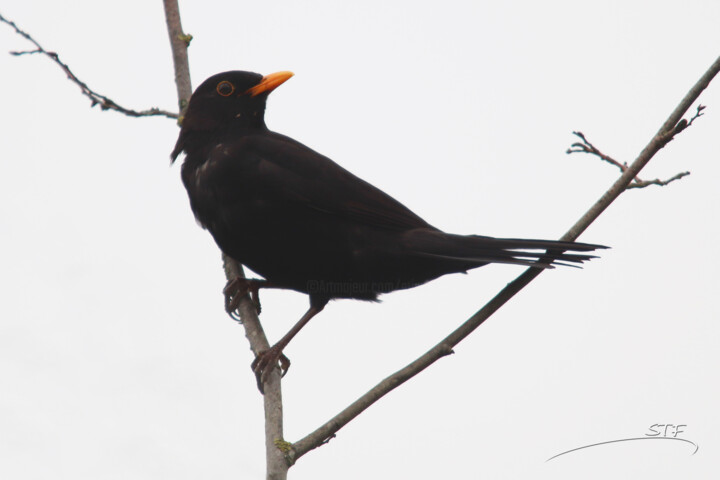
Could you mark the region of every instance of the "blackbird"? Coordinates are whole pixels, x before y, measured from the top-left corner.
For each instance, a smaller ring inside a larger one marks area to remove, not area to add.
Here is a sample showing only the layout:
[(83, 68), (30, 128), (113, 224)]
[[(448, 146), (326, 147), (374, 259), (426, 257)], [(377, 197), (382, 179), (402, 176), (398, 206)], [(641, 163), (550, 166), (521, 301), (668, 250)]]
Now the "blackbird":
[(256, 301), (258, 288), (290, 289), (309, 295), (310, 307), (297, 324), (269, 350), (258, 354), (252, 365), (261, 391), (267, 373), (280, 364), (283, 375), (290, 365), (282, 350), (305, 324), (323, 309), (329, 300), (343, 298), (376, 301), (380, 294), (421, 285), (445, 274), (462, 272), (491, 263), (503, 263), (548, 268), (555, 264), (577, 264), (594, 257), (585, 253), (569, 253), (565, 251), (587, 252), (604, 247), (599, 245), (543, 240), (493, 238), (486, 236), (448, 234), (434, 227), (396, 200), (305, 145), (267, 129), (264, 116), (268, 94), (292, 76), (292, 72), (278, 72), (267, 76), (243, 71), (230, 71), (211, 76), (194, 91), (183, 119), (180, 134), (171, 156), (173, 162), (185, 151), (181, 174), (197, 222), (210, 232), (224, 253), (262, 276), (264, 280), (237, 279), (229, 284), (226, 290), (233, 300), (228, 308), (235, 309), (238, 300), (249, 292)]

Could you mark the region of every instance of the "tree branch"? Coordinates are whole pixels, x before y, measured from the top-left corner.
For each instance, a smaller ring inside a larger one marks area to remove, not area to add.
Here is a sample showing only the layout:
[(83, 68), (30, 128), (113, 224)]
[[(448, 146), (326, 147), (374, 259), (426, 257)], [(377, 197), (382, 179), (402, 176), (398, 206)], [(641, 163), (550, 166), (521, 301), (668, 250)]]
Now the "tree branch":
[[(279, 371), (274, 368), (264, 386), (265, 393), (264, 398), (266, 440), (267, 475), (268, 480), (286, 480), (289, 466), (284, 456), (289, 444), (283, 440), (283, 417), (282, 400)], [(163, 0), (167, 27), (172, 51), (179, 107), (182, 113), (187, 106), (192, 92), (187, 49), (193, 37), (183, 33), (177, 0)], [(94, 91), (78, 78), (65, 63), (60, 60), (57, 53), (45, 50), (31, 35), (20, 29), (17, 25), (0, 14), (0, 21), (9, 25), (21, 36), (32, 43), (36, 48), (32, 50), (10, 53), (16, 56), (40, 54), (48, 57), (63, 69), (71, 81), (80, 87), (83, 94), (91, 99), (92, 106), (99, 105), (104, 110), (113, 110), (132, 117), (153, 116), (164, 116), (182, 121), (181, 115), (154, 108), (148, 110), (140, 111), (124, 108), (109, 98)], [(253, 304), (248, 297), (242, 299), (237, 310), (239, 317), (232, 317), (243, 325), (253, 353), (269, 349), (269, 344), (258, 318)], [(234, 260), (223, 254), (223, 262), (228, 281), (244, 275), (243, 268)]]
[[(264, 384), (264, 395), (266, 462), (266, 479), (271, 480), (286, 480), (289, 466), (284, 454), (288, 447), (283, 438), (283, 410), (280, 371), (275, 367)], [(175, 77), (178, 94), (178, 101), (182, 113), (186, 107), (192, 92), (187, 51), (192, 36), (183, 33), (177, 0), (163, 0), (169, 37), (173, 54)], [(239, 321), (243, 327), (252, 350), (256, 354), (269, 348), (269, 343), (258, 318), (254, 304), (247, 295), (240, 300), (237, 311), (239, 318), (231, 317)], [(245, 276), (241, 265), (223, 253), (222, 257), (225, 274), (228, 281)]]
[(99, 105), (102, 110), (113, 110), (132, 117), (164, 116), (170, 118), (178, 118), (178, 114), (170, 112), (154, 107), (147, 110), (139, 111), (122, 107), (110, 98), (95, 91), (82, 81), (73, 73), (68, 65), (61, 61), (58, 54), (54, 52), (45, 50), (33, 37), (18, 27), (14, 22), (7, 19), (0, 14), (0, 21), (12, 27), (18, 35), (22, 36), (36, 47), (34, 50), (9, 52), (12, 55), (19, 56), (37, 54), (43, 55), (49, 58), (61, 68), (66, 73), (67, 77), (81, 89), (81, 93), (91, 100), (91, 107)]
[(663, 186), (667, 185), (672, 182), (680, 179), (690, 174), (689, 170), (684, 172), (681, 172), (666, 180), (655, 179), (653, 180), (636, 180), (630, 183), (625, 189), (642, 188), (652, 185)]
[[(566, 152), (567, 154), (578, 153), (586, 153), (597, 156), (598, 158), (619, 168), (621, 172), (627, 171), (629, 167), (626, 162), (622, 163), (603, 153), (591, 143), (587, 139), (583, 133), (578, 131), (571, 132), (583, 141), (574, 143), (570, 147)], [(655, 179), (647, 181), (643, 180), (636, 176), (625, 189), (642, 188), (652, 185), (664, 186), (691, 174), (687, 171), (681, 172), (666, 180)], [(674, 127), (674, 136), (688, 128), (697, 119), (703, 115), (703, 111), (706, 107), (702, 105), (698, 105), (696, 112), (690, 120), (681, 119)]]
[(176, 86), (177, 90), (179, 111), (183, 114), (186, 107), (192, 94), (191, 78), (189, 68), (189, 62), (187, 50), (192, 39), (191, 35), (184, 34), (182, 28), (178, 4), (177, 0), (163, 0), (167, 28), (172, 52)]
[[(288, 454), (288, 461), (293, 462), (311, 450), (323, 444), (345, 425), (379, 399), (444, 356), (452, 352), (452, 348), (477, 328), (504, 304), (542, 272), (543, 269), (531, 267), (504, 288), (482, 308), (448, 336), (415, 361), (386, 378), (353, 403), (317, 429), (293, 444)], [(590, 209), (559, 239), (563, 241), (573, 241), (622, 193), (654, 155), (669, 142), (684, 128), (679, 128), (681, 118), (720, 70), (720, 56), (695, 85), (690, 90), (636, 159)]]
[[(267, 480), (285, 480), (290, 466), (285, 457), (288, 445), (283, 436), (283, 409), (281, 383), (281, 375), (278, 368), (273, 368), (263, 385), (263, 396), (265, 419), (265, 435)], [(246, 336), (255, 355), (271, 348), (258, 317), (256, 306), (247, 294), (240, 301), (239, 306), (235, 311), (239, 317), (229, 315), (244, 327)], [(243, 267), (233, 259), (223, 253), (222, 255), (226, 278), (230, 281), (236, 278), (245, 278)]]
[[(595, 155), (604, 161), (619, 168), (621, 172), (625, 172), (628, 168), (627, 163), (620, 163), (609, 156), (604, 154), (596, 148), (593, 144), (588, 141), (582, 132), (576, 131), (571, 132), (582, 140), (582, 143), (577, 142), (572, 144), (570, 148), (566, 152), (567, 154), (576, 153), (586, 153)], [(635, 177), (634, 181), (640, 181), (640, 178)]]
[[(482, 308), (439, 343), (402, 369), (389, 376), (330, 420), (305, 437), (293, 444), (283, 441), (283, 419), (279, 369), (274, 369), (265, 384), (264, 400), (266, 429), (267, 479), (282, 480), (287, 478), (288, 467), (309, 451), (328, 442), (345, 425), (382, 397), (441, 358), (453, 353), (453, 348), (544, 270), (531, 267), (504, 288)], [(627, 188), (641, 188), (648, 185), (666, 185), (689, 174), (682, 172), (667, 180), (640, 181), (637, 175), (656, 153), (703, 114), (704, 106), (700, 105), (695, 115), (688, 121), (680, 119), (720, 70), (719, 57), (680, 103), (632, 164), (621, 163), (604, 154), (587, 141), (581, 133), (575, 132), (586, 143), (573, 145), (577, 150), (568, 149), (568, 153), (580, 152), (591, 153), (618, 167), (623, 173), (603, 196), (561, 237), (560, 241), (573, 241)], [(181, 111), (186, 107), (192, 91), (191, 87), (187, 49), (192, 37), (182, 32), (177, 0), (163, 0), (173, 56), (179, 106)], [(48, 51), (13, 22), (0, 15), (0, 21), (7, 24), (37, 48), (33, 50), (10, 53), (16, 56), (38, 54), (46, 56), (56, 63), (92, 102), (92, 106), (99, 105), (104, 110), (113, 110), (132, 117), (159, 116), (178, 118), (177, 114), (154, 108), (138, 111), (122, 107), (109, 98), (91, 89), (74, 74), (55, 52)], [(240, 301), (237, 311), (253, 352), (265, 351), (269, 345), (252, 302), (247, 296)], [(244, 276), (242, 266), (223, 254), (226, 276), (228, 280)]]

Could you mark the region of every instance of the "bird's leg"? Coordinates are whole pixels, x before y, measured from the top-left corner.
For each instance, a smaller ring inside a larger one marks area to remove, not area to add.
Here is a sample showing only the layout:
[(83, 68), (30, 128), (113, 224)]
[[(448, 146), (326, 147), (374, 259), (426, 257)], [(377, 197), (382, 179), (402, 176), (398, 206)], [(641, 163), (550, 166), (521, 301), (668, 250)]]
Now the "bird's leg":
[(252, 301), (256, 308), (258, 315), (261, 311), (261, 307), (259, 297), (259, 288), (271, 288), (273, 285), (266, 280), (253, 279), (249, 279), (241, 277), (237, 277), (232, 280), (228, 281), (223, 291), (225, 298), (225, 309), (230, 314), (238, 308), (240, 301), (248, 292)]
[(257, 383), (260, 392), (264, 394), (263, 385), (267, 378), (268, 373), (280, 363), (281, 373), (281, 377), (286, 374), (290, 366), (290, 360), (283, 354), (283, 350), (295, 335), (316, 315), (325, 308), (323, 303), (322, 306), (312, 305), (297, 323), (274, 345), (270, 349), (258, 353), (255, 359), (251, 364), (251, 368), (256, 375)]

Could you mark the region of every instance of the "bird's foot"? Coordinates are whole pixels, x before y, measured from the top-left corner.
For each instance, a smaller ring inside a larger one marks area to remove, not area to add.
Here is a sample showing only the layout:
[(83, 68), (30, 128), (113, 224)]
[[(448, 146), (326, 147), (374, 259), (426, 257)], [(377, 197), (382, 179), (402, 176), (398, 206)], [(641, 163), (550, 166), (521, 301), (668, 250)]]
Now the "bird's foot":
[(225, 298), (225, 308), (227, 313), (231, 314), (238, 308), (241, 300), (246, 294), (250, 294), (250, 298), (254, 305), (258, 314), (261, 312), (261, 306), (259, 298), (259, 289), (264, 281), (237, 277), (232, 280), (228, 281), (223, 291)]
[(263, 384), (267, 379), (270, 372), (279, 365), (282, 378), (286, 374), (290, 366), (290, 360), (282, 353), (282, 349), (279, 345), (275, 345), (268, 350), (259, 353), (251, 364), (251, 368), (255, 374), (259, 391), (264, 394)]

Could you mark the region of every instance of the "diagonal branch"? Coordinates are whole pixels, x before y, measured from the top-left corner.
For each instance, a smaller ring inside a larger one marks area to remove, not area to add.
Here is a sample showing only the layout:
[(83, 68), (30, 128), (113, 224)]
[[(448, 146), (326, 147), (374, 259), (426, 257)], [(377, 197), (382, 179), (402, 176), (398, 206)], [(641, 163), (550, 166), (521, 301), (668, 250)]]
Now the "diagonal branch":
[(139, 111), (122, 107), (110, 98), (95, 91), (77, 77), (71, 70), (69, 66), (60, 60), (59, 55), (55, 52), (45, 50), (33, 37), (18, 27), (14, 22), (7, 19), (0, 14), (0, 22), (5, 23), (14, 29), (17, 34), (23, 37), (34, 45), (36, 49), (17, 52), (10, 52), (11, 55), (19, 56), (26, 55), (39, 54), (48, 57), (62, 69), (71, 81), (77, 85), (81, 89), (81, 93), (91, 100), (91, 107), (99, 105), (102, 110), (113, 110), (132, 117), (164, 116), (170, 118), (178, 118), (178, 114), (159, 109), (154, 107), (147, 110)]
[[(311, 450), (323, 444), (345, 425), (379, 399), (444, 356), (452, 352), (452, 348), (466, 337), (525, 286), (541, 273), (542, 269), (531, 267), (504, 288), (482, 308), (448, 336), (415, 361), (386, 378), (330, 420), (294, 444), (288, 453), (288, 461), (293, 462)], [(676, 128), (682, 117), (720, 70), (720, 57), (718, 57), (709, 69), (690, 90), (636, 159), (601, 197), (559, 240), (564, 241), (573, 241), (622, 193), (654, 155), (670, 141), (681, 129)]]

